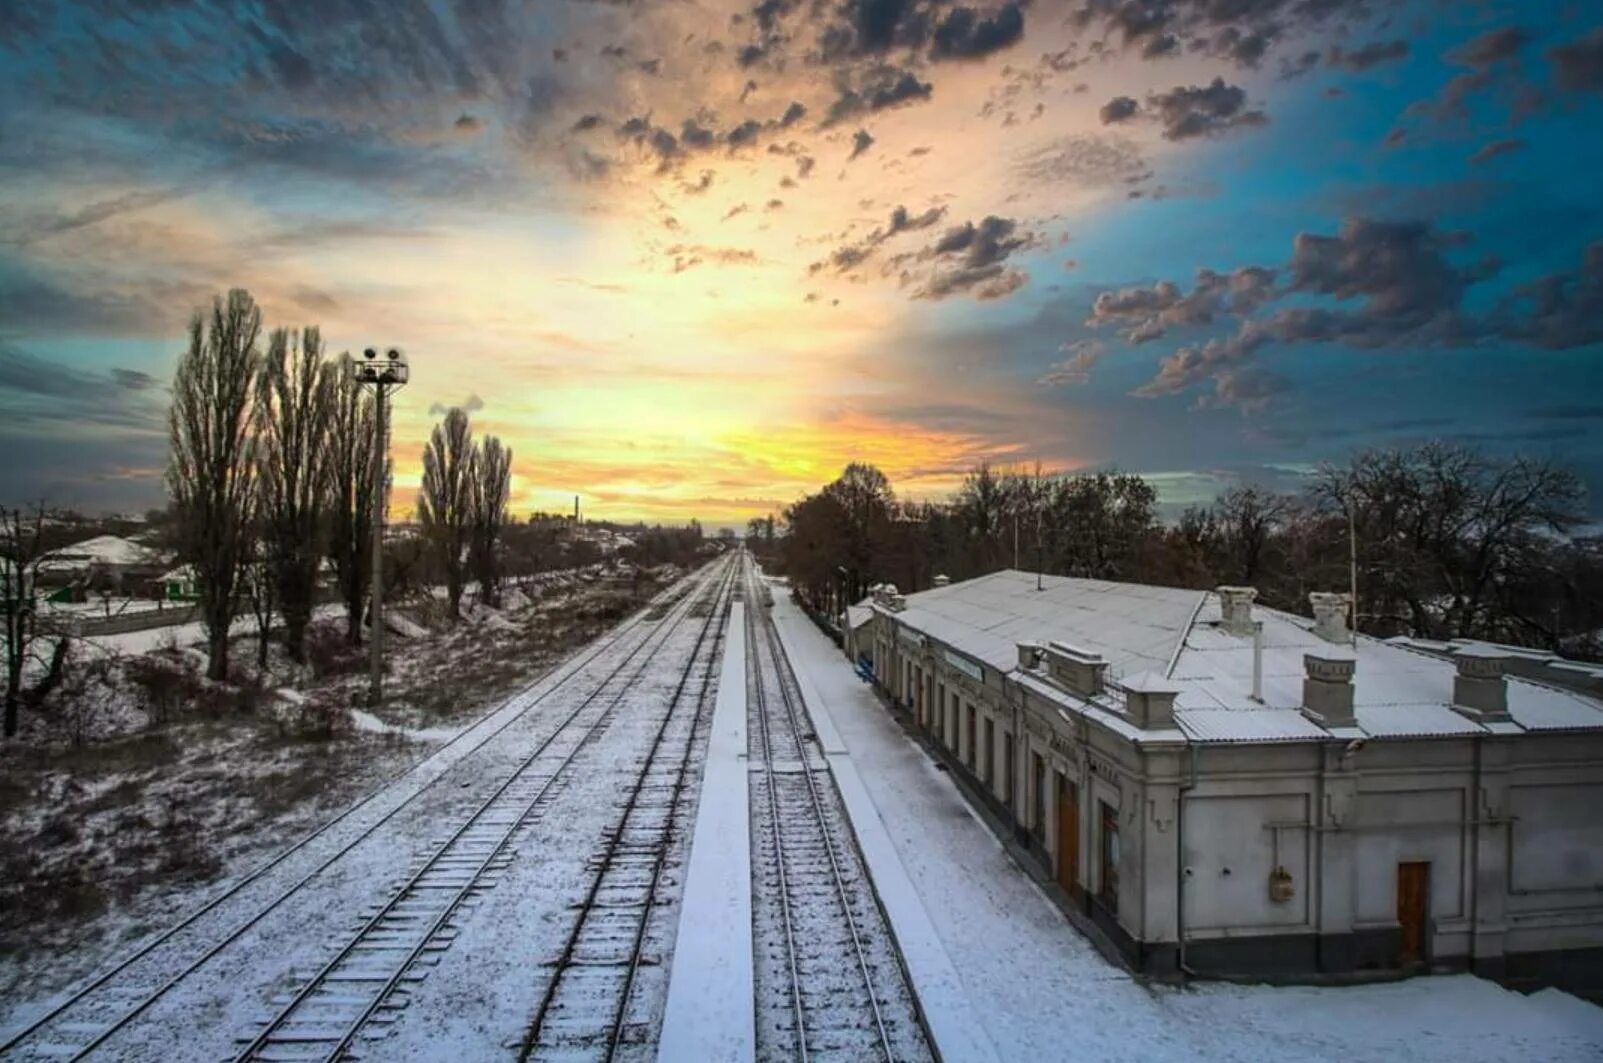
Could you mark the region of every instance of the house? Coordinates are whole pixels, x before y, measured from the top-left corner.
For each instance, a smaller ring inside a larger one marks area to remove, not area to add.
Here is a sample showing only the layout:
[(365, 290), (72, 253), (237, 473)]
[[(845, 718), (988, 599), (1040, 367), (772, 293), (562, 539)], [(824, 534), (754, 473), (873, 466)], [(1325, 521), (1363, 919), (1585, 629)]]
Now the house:
[(38, 568), (39, 580), (43, 587), (105, 590), (117, 594), (134, 594), (139, 586), (157, 577), (163, 568), (163, 558), (160, 552), (127, 538), (113, 535), (101, 535), (52, 551), (41, 560)]
[(1597, 671), (1550, 659), (1533, 663), (1507, 647), (1462, 643), (1421, 646), (1351, 636), (1345, 594), (1312, 594), (1313, 620), (1255, 606), (1252, 588), (1224, 587), (1205, 592), (1005, 571), (915, 594), (878, 589), (862, 638), (880, 691), (908, 713), (969, 794), (1019, 845), (1072, 917), (1097, 926), (1138, 971), (1304, 979), (1419, 969), (1467, 969), (1516, 982), (1553, 983), (1587, 992), (1603, 987), (1603, 703)]

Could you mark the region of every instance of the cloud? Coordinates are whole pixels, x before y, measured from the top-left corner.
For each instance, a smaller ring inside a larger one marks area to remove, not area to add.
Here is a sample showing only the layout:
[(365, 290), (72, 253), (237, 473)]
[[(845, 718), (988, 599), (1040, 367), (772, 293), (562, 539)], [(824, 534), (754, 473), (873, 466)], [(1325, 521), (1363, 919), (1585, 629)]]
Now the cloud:
[(1103, 105), (1099, 112), (1099, 116), (1102, 124), (1107, 125), (1125, 121), (1135, 116), (1139, 109), (1139, 103), (1134, 99), (1127, 96), (1119, 96), (1113, 98)]
[(1577, 92), (1586, 91), (1603, 92), (1603, 27), (1598, 27), (1577, 40), (1548, 49), (1547, 56), (1552, 65), (1555, 83), (1560, 89)]
[(1163, 127), (1163, 136), (1171, 141), (1218, 136), (1238, 128), (1262, 126), (1268, 123), (1268, 117), (1260, 110), (1246, 110), (1246, 91), (1216, 77), (1208, 86), (1178, 86), (1167, 92), (1149, 94), (1146, 105)]
[(1449, 57), (1457, 64), (1480, 69), (1513, 59), (1531, 39), (1531, 34), (1520, 26), (1507, 26), (1484, 32), (1453, 51)]
[(1362, 72), (1383, 64), (1406, 58), (1410, 53), (1410, 46), (1406, 40), (1399, 39), (1387, 42), (1371, 42), (1351, 51), (1344, 51), (1340, 46), (1333, 46), (1328, 57), (1328, 64), (1354, 72)]
[(971, 294), (982, 300), (1001, 298), (1017, 290), (1028, 281), (1023, 272), (1006, 266), (1005, 262), (1014, 252), (1034, 245), (1038, 240), (1033, 234), (1020, 232), (1016, 220), (990, 215), (978, 223), (968, 222), (950, 229), (931, 247), (917, 256), (919, 260), (933, 263), (933, 268), (921, 275), (904, 271), (903, 284), (914, 284), (913, 298), (939, 300), (955, 294)]
[(1368, 0), (1254, 0), (1238, 3), (1155, 3), (1150, 0), (1087, 0), (1069, 15), (1070, 24), (1089, 30), (1099, 30), (1117, 47), (1146, 59), (1166, 58), (1187, 50), (1250, 68), (1258, 65), (1274, 43), (1318, 30), (1357, 22), (1373, 14)]
[(1060, 350), (1071, 355), (1066, 359), (1052, 364), (1038, 380), (1038, 384), (1049, 387), (1065, 385), (1080, 385), (1088, 382), (1091, 370), (1106, 353), (1106, 346), (1102, 341), (1094, 339), (1085, 339), (1064, 344)]
[[(462, 402), (456, 405), (466, 413), (471, 414), (478, 412), (485, 408), (485, 401), (475, 393), (470, 393)], [(441, 402), (436, 401), (428, 407), (428, 416), (443, 416), (449, 412), (450, 407)]]
[[(1147, 397), (1177, 393), (1211, 378), (1217, 386), (1206, 404), (1251, 405), (1268, 394), (1266, 381), (1238, 375), (1265, 345), (1341, 343), (1362, 349), (1434, 346), (1461, 347), (1496, 338), (1546, 349), (1571, 349), (1603, 342), (1603, 240), (1589, 245), (1579, 266), (1512, 287), (1489, 315), (1465, 311), (1466, 292), (1497, 274), (1498, 260), (1487, 256), (1460, 263), (1458, 252), (1470, 242), (1466, 234), (1440, 231), (1423, 222), (1391, 222), (1349, 217), (1335, 236), (1304, 232), (1294, 237), (1292, 259), (1280, 270), (1287, 282), (1275, 286), (1276, 271), (1249, 266), (1228, 276), (1202, 270), (1189, 293), (1173, 283), (1106, 291), (1097, 296), (1088, 325), (1117, 327), (1126, 343), (1139, 343), (1159, 338), (1174, 324), (1205, 326), (1227, 318), (1237, 322), (1234, 332), (1182, 346), (1160, 361), (1158, 374), (1133, 393)], [(1289, 301), (1260, 316), (1259, 308)], [(1235, 297), (1237, 277), (1245, 297)]]
[(972, 8), (964, 6), (952, 8), (933, 31), (931, 54), (934, 59), (972, 59), (984, 57), (1013, 45), (1023, 37), (1024, 19), (1021, 3), (1014, 2), (1005, 4), (988, 17), (980, 15)]
[(1138, 147), (1132, 140), (1117, 134), (1074, 134), (1022, 155), (1013, 169), (1020, 178), (1037, 183), (1053, 183), (1066, 182), (1085, 187), (1135, 183), (1148, 177), (1150, 173)]
[(847, 273), (870, 258), (874, 251), (890, 239), (900, 234), (926, 229), (936, 224), (947, 213), (944, 206), (932, 207), (916, 216), (900, 205), (893, 210), (886, 225), (875, 229), (860, 241), (842, 246), (830, 254), (826, 259), (812, 264), (809, 271), (815, 273), (830, 267), (837, 273)]
[(123, 368), (114, 368), (110, 371), (113, 380), (117, 385), (128, 390), (139, 391), (147, 390), (156, 386), (156, 378), (142, 371)]
[(1470, 165), (1482, 165), (1496, 158), (1522, 150), (1527, 145), (1523, 139), (1501, 139), (1488, 142), (1475, 152), (1469, 159)]
[(468, 113), (462, 113), (453, 124), (453, 128), (460, 133), (473, 134), (481, 131), (484, 127), (482, 120)]
[(911, 70), (901, 70), (885, 65), (876, 65), (857, 75), (843, 75), (836, 87), (838, 95), (828, 108), (822, 125), (828, 127), (862, 115), (899, 107), (912, 103), (929, 100), (934, 86), (921, 80)]
[(673, 258), (672, 272), (677, 274), (707, 263), (722, 265), (744, 265), (755, 264), (760, 261), (759, 256), (749, 249), (703, 245), (680, 244), (667, 248), (665, 253)]
[(866, 152), (875, 142), (875, 138), (864, 129), (859, 129), (853, 136), (852, 140), (853, 144), (848, 161), (854, 160)]

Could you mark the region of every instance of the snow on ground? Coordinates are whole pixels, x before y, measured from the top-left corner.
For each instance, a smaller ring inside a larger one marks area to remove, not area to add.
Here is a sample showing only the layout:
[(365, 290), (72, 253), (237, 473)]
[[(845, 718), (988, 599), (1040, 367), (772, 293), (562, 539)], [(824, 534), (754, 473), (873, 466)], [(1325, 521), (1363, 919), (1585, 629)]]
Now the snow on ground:
[(696, 814), (658, 1054), (661, 1059), (748, 1060), (755, 1055), (754, 977), (746, 719), (745, 605), (735, 602), (727, 622), (724, 651), (702, 785)]
[[(829, 715), (892, 844), (871, 856), (899, 858), (968, 996), (969, 1006), (1001, 1059), (1293, 1060), (1390, 1061), (1410, 1059), (1497, 1063), (1508, 1060), (1574, 1061), (1603, 1059), (1603, 1010), (1555, 990), (1529, 998), (1468, 974), (1350, 987), (1277, 987), (1200, 983), (1185, 989), (1147, 986), (1107, 961), (1075, 931), (1009, 856), (951, 782), (901, 729), (835, 648), (790, 600), (788, 591), (775, 587), (775, 617), (793, 664), (809, 680), (809, 708), (817, 718)], [(946, 1059), (971, 1058), (948, 1051)]]

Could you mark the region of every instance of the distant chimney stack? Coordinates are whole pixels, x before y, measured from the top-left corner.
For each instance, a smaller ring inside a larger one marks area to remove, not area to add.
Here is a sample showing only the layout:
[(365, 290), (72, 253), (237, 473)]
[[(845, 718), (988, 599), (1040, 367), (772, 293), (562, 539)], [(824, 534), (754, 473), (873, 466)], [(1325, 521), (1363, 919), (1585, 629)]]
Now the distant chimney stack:
[(1108, 665), (1100, 654), (1057, 641), (1052, 641), (1042, 650), (1050, 678), (1068, 690), (1080, 696), (1089, 698), (1102, 693), (1105, 688), (1105, 678)]
[(1321, 592), (1311, 592), (1308, 596), (1315, 619), (1314, 634), (1325, 641), (1338, 644), (1350, 644), (1353, 638), (1346, 622), (1351, 604), (1351, 595), (1347, 593)]
[(1017, 643), (1018, 661), (1018, 667), (1028, 672), (1039, 668), (1042, 652), (1041, 644), (1031, 641)]
[(1457, 672), (1454, 679), (1452, 708), (1463, 715), (1484, 722), (1509, 720), (1505, 672), (1508, 662), (1508, 655), (1496, 647), (1473, 644), (1457, 649), (1453, 657)]
[(942, 588), (950, 585), (951, 581), (947, 575), (942, 574), (938, 574), (933, 577), (932, 586), (936, 588)]
[(1252, 613), (1252, 605), (1257, 593), (1256, 588), (1243, 586), (1220, 586), (1215, 589), (1221, 601), (1221, 626), (1228, 633), (1240, 636), (1252, 636), (1254, 628)]
[(1356, 664), (1356, 656), (1333, 649), (1304, 655), (1305, 673), (1303, 688), (1303, 707), (1306, 714), (1327, 728), (1355, 726), (1353, 678)]
[(1180, 690), (1174, 683), (1162, 676), (1150, 671), (1144, 671), (1121, 681), (1119, 685), (1125, 694), (1127, 713), (1133, 723), (1147, 730), (1168, 728), (1174, 726), (1174, 702)]

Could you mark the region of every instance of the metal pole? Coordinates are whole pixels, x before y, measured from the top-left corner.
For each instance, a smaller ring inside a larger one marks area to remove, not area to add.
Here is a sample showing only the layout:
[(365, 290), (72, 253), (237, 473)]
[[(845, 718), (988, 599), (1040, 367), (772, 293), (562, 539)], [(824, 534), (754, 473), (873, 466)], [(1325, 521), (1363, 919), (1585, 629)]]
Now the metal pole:
[(1351, 624), (1350, 635), (1352, 647), (1356, 650), (1359, 618), (1358, 589), (1358, 568), (1356, 534), (1356, 521), (1353, 507), (1349, 498), (1347, 508), (1349, 521)]
[(371, 606), (370, 653), (370, 704), (376, 706), (382, 703), (383, 655), (383, 535), (386, 513), (387, 416), (385, 384), (381, 378), (376, 384), (376, 406), (373, 484)]

